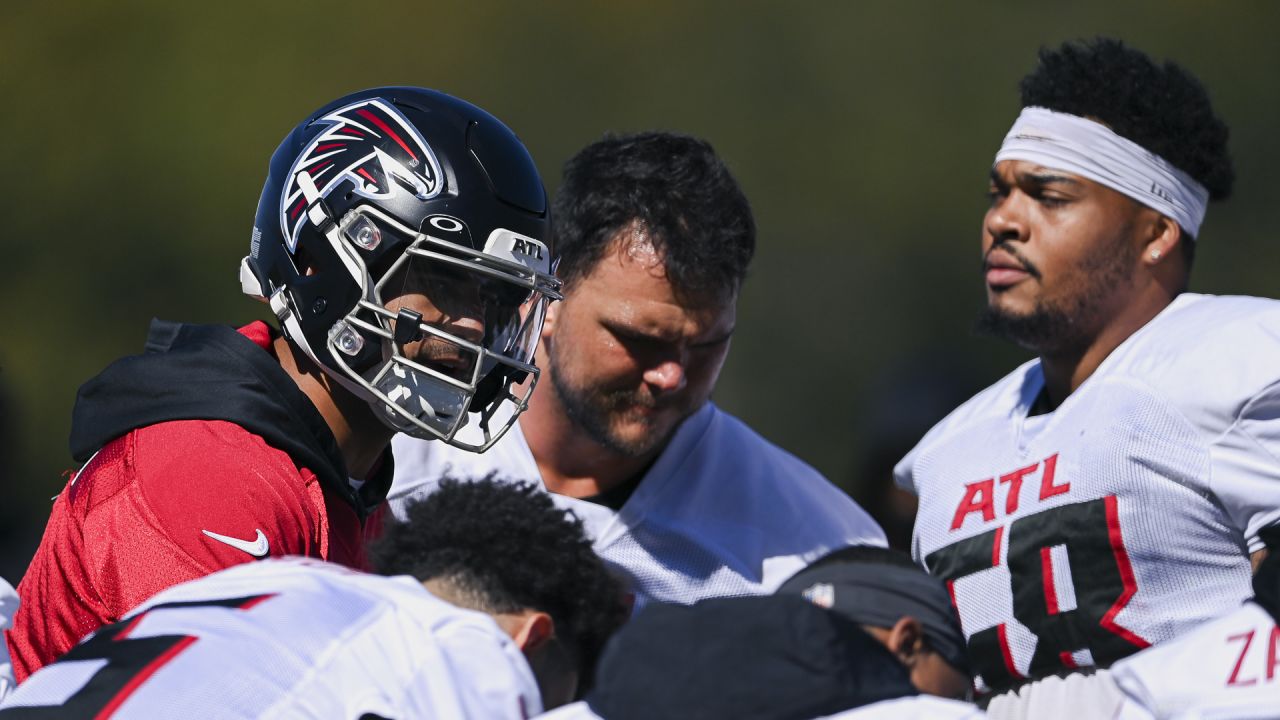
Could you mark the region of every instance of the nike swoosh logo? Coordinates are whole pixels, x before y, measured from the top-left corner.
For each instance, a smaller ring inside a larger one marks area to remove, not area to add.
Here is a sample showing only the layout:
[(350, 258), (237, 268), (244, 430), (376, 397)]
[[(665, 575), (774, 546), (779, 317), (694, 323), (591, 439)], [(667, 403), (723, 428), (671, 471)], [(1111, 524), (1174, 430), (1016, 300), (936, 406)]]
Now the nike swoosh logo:
[(203, 534), (215, 540), (247, 553), (257, 558), (266, 557), (269, 553), (269, 541), (261, 530), (256, 529), (256, 539), (252, 541), (244, 540), (219, 534), (206, 530), (202, 530)]

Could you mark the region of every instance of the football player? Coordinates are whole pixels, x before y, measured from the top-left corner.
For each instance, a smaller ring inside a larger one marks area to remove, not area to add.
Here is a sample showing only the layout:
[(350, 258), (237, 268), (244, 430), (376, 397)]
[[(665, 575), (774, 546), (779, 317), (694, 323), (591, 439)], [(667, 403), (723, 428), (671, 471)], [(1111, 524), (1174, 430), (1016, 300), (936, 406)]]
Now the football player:
[(947, 592), (941, 582), (925, 573), (903, 552), (877, 547), (851, 547), (831, 553), (790, 578), (778, 589), (777, 593), (799, 596), (855, 622), (888, 649), (909, 672), (912, 684), (923, 693), (946, 698), (964, 698), (969, 694), (972, 677), (964, 637)]
[(533, 487), (486, 481), (444, 484), (434, 496), (409, 509), (409, 522), (392, 526), (373, 548), (373, 563), (381, 577), (310, 559), (284, 558), (237, 566), (163, 591), (115, 625), (104, 627), (55, 663), (32, 675), (0, 708), (0, 718), (258, 718), (262, 717), (523, 719), (572, 699), (580, 676), (592, 667), (605, 639), (625, 618), (620, 585), (594, 553), (579, 521)]
[(538, 372), (531, 363), (545, 304), (558, 295), (544, 239), (548, 203), (536, 167), (519, 139), (502, 123), (476, 106), (430, 89), (377, 88), (342, 97), (308, 116), (284, 139), (272, 158), (240, 280), (245, 293), (267, 302), (279, 326), (256, 322), (240, 328), (153, 322), (145, 353), (117, 361), (80, 389), (72, 422), (71, 452), (84, 465), (57, 498), (42, 543), (18, 590), (23, 601), (7, 639), (19, 681), (70, 648), (77, 640), (167, 587), (235, 564), (275, 555), (305, 555), (359, 568), (393, 473), (388, 444), (396, 431), (479, 450), (494, 442), (522, 409)]
[(1041, 52), (1039, 66), (1021, 82), (1023, 108), (994, 159), (981, 245), (987, 303), (979, 327), (1019, 344), (1038, 356), (959, 407), (930, 431), (896, 468), (897, 481), (920, 497), (912, 547), (917, 559), (949, 585), (966, 633), (981, 692), (997, 694), (987, 709), (993, 717), (1109, 717), (1118, 697), (1090, 689), (1112, 663), (1239, 606), (1250, 595), (1251, 561), (1265, 552), (1258, 532), (1280, 518), (1280, 302), (1254, 297), (1218, 297), (1185, 292), (1207, 204), (1230, 194), (1233, 177), (1224, 123), (1215, 115), (1203, 86), (1176, 63), (1161, 64), (1113, 39), (1097, 39)]
[(612, 640), (599, 665), (599, 683), (584, 700), (547, 716), (559, 720), (627, 720), (645, 718), (816, 718), (839, 713), (840, 718), (977, 718), (983, 715), (974, 705), (946, 698), (965, 695), (969, 688), (964, 640), (945, 588), (900, 553), (881, 548), (855, 547), (829, 555), (785, 582), (773, 597), (712, 598), (690, 606), (658, 604), (646, 608)]
[(885, 544), (883, 533), (862, 509), (805, 463), (773, 445), (708, 401), (728, 352), (736, 321), (736, 301), (755, 246), (755, 228), (749, 204), (732, 176), (707, 142), (683, 135), (651, 132), (605, 138), (586, 147), (569, 160), (553, 208), (553, 229), (565, 299), (548, 310), (538, 362), (548, 379), (515, 429), (483, 457), (412, 439), (394, 444), (398, 464), (391, 507), (432, 492), (434, 479), (445, 473), (480, 475), (496, 470), (503, 477), (535, 481), (584, 518), (601, 555), (632, 578), (639, 606), (650, 599), (686, 603), (709, 597), (769, 593), (800, 567), (834, 549), (852, 544)]
[(1185, 635), (1123, 659), (1112, 667), (1111, 678), (1124, 694), (1124, 705), (1116, 720), (1191, 720), (1195, 718), (1214, 718), (1218, 720), (1247, 720), (1280, 717), (1280, 614), (1280, 530), (1275, 527), (1267, 543), (1269, 552), (1253, 579), (1255, 596), (1238, 609), (1199, 627)]

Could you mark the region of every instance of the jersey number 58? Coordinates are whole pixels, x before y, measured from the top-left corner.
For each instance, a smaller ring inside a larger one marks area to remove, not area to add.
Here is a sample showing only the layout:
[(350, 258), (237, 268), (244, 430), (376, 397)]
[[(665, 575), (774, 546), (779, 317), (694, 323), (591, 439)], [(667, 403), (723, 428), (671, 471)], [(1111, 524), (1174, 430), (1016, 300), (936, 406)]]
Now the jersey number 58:
[[(1011, 650), (1005, 622), (980, 630), (969, 636), (969, 649), (975, 668), (992, 692), (1002, 692), (1029, 678), (1037, 678), (1080, 666), (1077, 655), (1085, 650), (1095, 666), (1105, 667), (1151, 643), (1116, 622), (1116, 618), (1138, 589), (1120, 530), (1116, 496), (1107, 497), (1059, 506), (1017, 519), (1007, 527), (1008, 545), (1007, 559), (1014, 618), (1037, 637), (1027, 673), (1019, 671)], [(999, 565), (1005, 526), (938, 549), (924, 559), (929, 571), (947, 582), (955, 602), (955, 581)], [(1064, 607), (1056, 579), (1067, 574), (1054, 568), (1054, 558), (1066, 558), (1076, 607)], [(964, 607), (956, 606), (963, 620), (966, 615)]]

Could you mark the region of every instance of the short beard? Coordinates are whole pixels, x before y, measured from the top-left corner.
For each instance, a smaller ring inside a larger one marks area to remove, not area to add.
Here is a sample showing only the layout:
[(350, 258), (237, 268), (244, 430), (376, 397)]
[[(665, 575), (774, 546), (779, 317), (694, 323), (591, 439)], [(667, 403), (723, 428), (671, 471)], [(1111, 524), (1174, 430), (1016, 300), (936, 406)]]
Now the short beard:
[(610, 420), (617, 408), (629, 406), (653, 407), (654, 403), (652, 396), (638, 394), (632, 391), (615, 391), (603, 393), (570, 385), (555, 353), (549, 351), (548, 355), (551, 386), (570, 421), (584, 432), (595, 442), (615, 454), (629, 458), (643, 457), (666, 443), (679, 425), (675, 424), (667, 434), (647, 433), (640, 439), (631, 441), (621, 437), (613, 431)]
[(1107, 309), (1107, 300), (1116, 288), (1131, 281), (1130, 273), (1137, 254), (1132, 245), (1120, 242), (1115, 253), (1097, 253), (1085, 259), (1072, 273), (1084, 280), (1077, 292), (1065, 300), (1051, 304), (1039, 299), (1031, 313), (1017, 316), (986, 304), (975, 323), (974, 330), (977, 334), (997, 337), (1013, 342), (1042, 356), (1060, 356), (1081, 352), (1093, 342)]
[(1031, 313), (1023, 315), (1014, 315), (988, 305), (982, 309), (974, 325), (974, 332), (980, 335), (991, 336), (1010, 341), (1024, 348), (1046, 355), (1058, 354), (1080, 344), (1082, 334), (1073, 313), (1039, 303)]

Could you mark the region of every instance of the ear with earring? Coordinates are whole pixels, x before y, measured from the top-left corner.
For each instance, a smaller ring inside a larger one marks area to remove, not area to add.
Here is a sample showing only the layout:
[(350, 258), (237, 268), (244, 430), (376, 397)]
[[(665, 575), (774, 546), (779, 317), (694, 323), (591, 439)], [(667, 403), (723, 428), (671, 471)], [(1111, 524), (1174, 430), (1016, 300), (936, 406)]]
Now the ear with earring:
[(1158, 261), (1161, 256), (1161, 251), (1158, 249), (1153, 249), (1150, 254), (1152, 261)]

